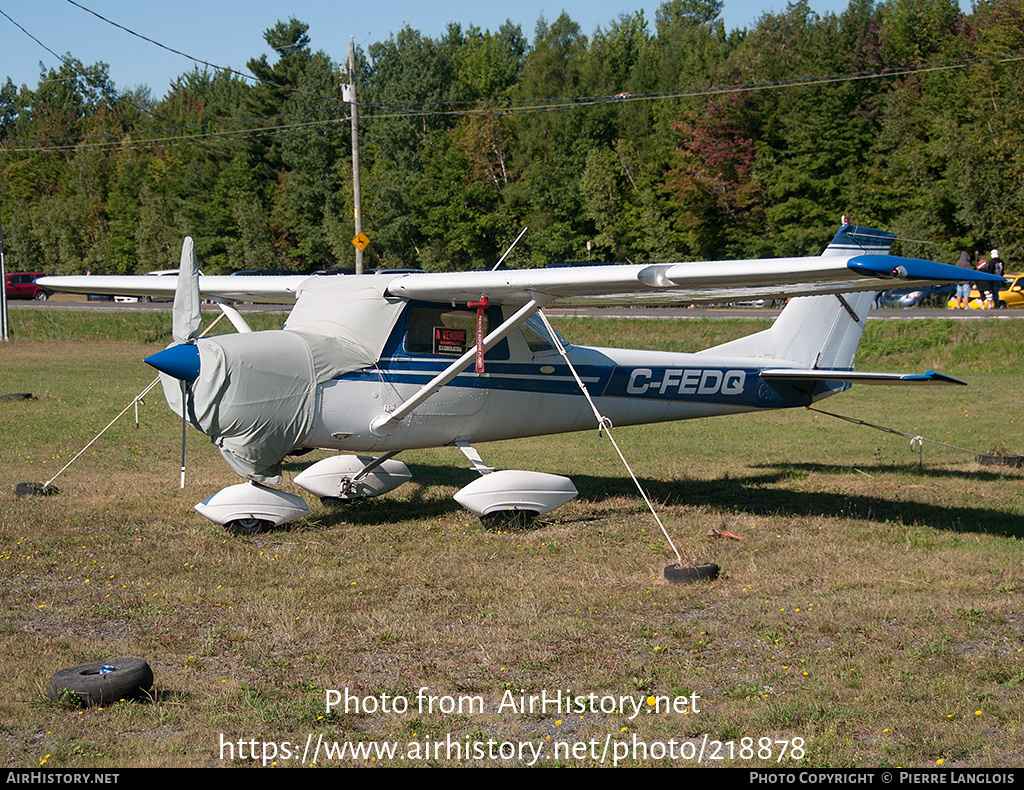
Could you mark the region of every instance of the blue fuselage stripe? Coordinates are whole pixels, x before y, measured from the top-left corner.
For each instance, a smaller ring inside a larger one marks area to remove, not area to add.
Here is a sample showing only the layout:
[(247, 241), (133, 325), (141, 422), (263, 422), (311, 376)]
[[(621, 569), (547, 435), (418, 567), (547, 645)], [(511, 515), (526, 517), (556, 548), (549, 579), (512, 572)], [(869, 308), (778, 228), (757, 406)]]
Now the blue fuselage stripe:
[[(636, 367), (581, 365), (576, 368), (592, 396), (599, 397), (720, 404), (758, 408), (780, 408), (810, 404), (811, 395), (787, 384), (770, 384), (761, 379), (758, 368), (652, 366)], [(552, 372), (540, 373), (537, 364), (488, 362), (485, 374), (477, 374), (471, 369), (455, 378), (448, 386), (540, 394), (579, 395), (579, 389), (567, 365), (544, 365)], [(380, 382), (382, 377), (392, 385), (422, 386), (444, 369), (444, 364), (433, 361), (391, 359), (381, 363), (380, 369), (363, 369), (338, 377), (339, 381)], [(816, 394), (828, 389), (846, 388), (838, 382), (817, 382)]]

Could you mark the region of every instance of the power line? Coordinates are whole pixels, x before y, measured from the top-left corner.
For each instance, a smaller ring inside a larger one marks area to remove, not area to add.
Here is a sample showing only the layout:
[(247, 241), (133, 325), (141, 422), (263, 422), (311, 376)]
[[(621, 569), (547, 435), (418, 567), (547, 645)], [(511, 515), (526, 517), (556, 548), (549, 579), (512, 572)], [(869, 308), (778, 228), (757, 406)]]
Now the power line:
[(19, 29), (27, 36), (34, 41), (41, 47), (60, 61), (66, 63), (65, 59), (41, 42), (40, 40), (30, 33), (22, 26), (1, 9), (0, 8), (0, 13)]
[[(485, 108), (430, 110), (408, 106), (366, 102), (358, 102), (359, 109), (378, 110), (364, 115), (363, 120), (383, 120), (413, 117), (497, 117), (579, 109), (601, 105), (680, 98), (686, 98), (811, 86), (871, 79), (889, 78), (961, 68), (991, 62), (1011, 62), (1024, 60), (1024, 51), (956, 60), (866, 71), (754, 83), (745, 83), (639, 94), (621, 93), (610, 95), (574, 97), (552, 99), (492, 100), (421, 102), (422, 107), (437, 105), (453, 108), (463, 104), (489, 105)], [(10, 141), (17, 143), (34, 143), (33, 147), (19, 148), (0, 147), (0, 151), (21, 152), (69, 150), (80, 146), (48, 144), (73, 140), (82, 140), (116, 136), (112, 134), (94, 135), (38, 141)], [(222, 124), (243, 123), (272, 118), (280, 118), (328, 110), (322, 107), (309, 110), (252, 118), (215, 121), (190, 127), (175, 127), (157, 130), (135, 130), (134, 134), (155, 134)], [(130, 143), (136, 147), (153, 142), (248, 134), (259, 136), (260, 128), (187, 135), (182, 138), (144, 139)], [(338, 119), (333, 118), (321, 121), (290, 125), (291, 128), (305, 128), (339, 123)], [(84, 145), (83, 148), (116, 147), (125, 143), (124, 139), (106, 144)], [(289, 129), (289, 125), (266, 127), (261, 131)]]
[[(611, 95), (542, 99), (450, 101), (405, 102), (401, 105), (360, 103), (360, 106), (385, 110), (392, 114), (387, 117), (426, 115), (505, 115), (579, 108), (597, 105), (679, 98), (687, 98), (729, 93), (736, 93), (820, 85), (832, 83), (897, 77), (946, 70), (958, 69), (988, 63), (1003, 63), (1024, 60), (1024, 50), (977, 57), (912, 65), (887, 67), (871, 71), (862, 71), (777, 80), (643, 93), (623, 92)], [(415, 108), (439, 105), (451, 107), (474, 104), (521, 104), (527, 106), (510, 106), (506, 108), (429, 110)]]
[[(363, 115), (365, 119), (380, 120), (424, 116), (491, 116), (495, 117), (579, 109), (601, 105), (781, 89), (869, 79), (881, 79), (942, 70), (957, 69), (984, 63), (1010, 62), (1024, 58), (1024, 52), (1013, 52), (955, 60), (820, 76), (633, 94), (628, 92), (599, 96), (565, 97), (549, 99), (523, 99), (404, 102), (400, 104), (360, 102), (359, 107), (372, 111)], [(343, 100), (275, 83), (200, 59), (162, 43), (111, 20), (73, 0), (67, 0), (70, 4), (131, 35), (204, 66), (273, 87), (319, 99), (335, 104)], [(66, 150), (79, 146), (66, 143), (121, 135), (121, 140), (107, 144), (90, 144), (86, 147), (110, 147), (124, 144), (123, 133), (112, 133), (107, 135), (88, 135), (41, 141), (9, 141), (18, 144), (32, 142), (32, 147), (0, 149), (12, 152), (48, 150)], [(134, 134), (149, 135), (230, 123), (250, 123), (260, 118), (215, 121), (191, 127), (175, 127), (159, 130), (134, 130)], [(196, 139), (260, 133), (259, 128), (222, 132), (209, 132), (177, 139)], [(78, 69), (44, 44), (0, 9), (1, 14), (42, 47), (70, 67)], [(336, 123), (336, 118), (325, 121), (292, 125), (299, 128)], [(156, 139), (147, 138), (133, 143), (164, 142), (173, 138)], [(302, 113), (282, 113), (263, 118), (286, 117)], [(261, 131), (280, 130), (287, 127), (267, 127)], [(301, 112), (322, 112), (325, 107)], [(147, 108), (137, 108), (148, 113)]]
[(179, 144), (192, 140), (200, 140), (206, 138), (220, 138), (248, 136), (255, 138), (273, 133), (286, 132), (326, 125), (338, 125), (350, 119), (346, 117), (305, 123), (278, 125), (280, 126), (218, 131), (199, 134), (135, 140), (130, 139), (133, 133), (125, 133), (121, 139), (100, 143), (82, 143), (63, 145), (37, 145), (32, 147), (16, 148), (0, 147), (0, 152), (44, 152), (74, 150), (98, 150), (116, 148), (130, 148), (138, 150), (169, 142)]
[[(410, 114), (471, 115), (497, 115), (549, 111), (555, 109), (569, 109), (596, 104), (627, 101), (646, 101), (665, 98), (697, 96), (782, 88), (842, 81), (885, 78), (913, 73), (959, 68), (986, 62), (1018, 60), (1024, 57), (1024, 51), (908, 66), (888, 67), (873, 71), (862, 71), (805, 78), (721, 86), (699, 89), (689, 89), (639, 94), (621, 93), (610, 96), (563, 98), (548, 100), (508, 100), (504, 103), (548, 102), (525, 110), (517, 109), (480, 111), (468, 110), (415, 110), (413, 106), (456, 105), (487, 103), (488, 100), (460, 101), (404, 102), (400, 105), (359, 103), (363, 106)], [(163, 49), (205, 66), (277, 88), (338, 103), (342, 100), (261, 79), (253, 75), (216, 65), (168, 46), (117, 23), (88, 8), (75, 0), (66, 0), (71, 4), (113, 26)]]
[[(179, 131), (189, 131), (208, 127), (242, 123), (252, 123), (260, 121), (293, 117), (325, 111), (324, 107), (288, 113), (276, 113), (264, 116), (257, 116), (241, 119), (230, 119), (214, 120), (188, 125), (150, 129), (137, 129), (99, 134), (69, 136), (57, 138), (22, 140), (7, 140), (6, 144), (20, 144), (37, 146), (44, 144), (53, 144), (78, 142), (116, 138), (122, 138), (126, 135), (141, 135), (164, 134)], [(337, 116), (319, 121), (324, 124), (338, 122)], [(35, 148), (28, 149), (1, 149), (4, 150), (39, 150)], [(294, 124), (299, 127), (310, 124)]]
[[(64, 78), (55, 78), (41, 81), (40, 85), (48, 82), (65, 81), (77, 81), (80, 77), (87, 81), (93, 77), (81, 69), (73, 62), (55, 52), (43, 43), (26, 29), (0, 8), (0, 13), (26, 35), (68, 68), (76, 73), (76, 77)], [(132, 105), (141, 112), (145, 114), (151, 114), (148, 108), (140, 106), (129, 100)]]
[(70, 4), (127, 33), (167, 51), (185, 58), (211, 69), (222, 71), (236, 76), (272, 87), (328, 101), (341, 103), (339, 99), (315, 93), (306, 92), (294, 87), (280, 84), (226, 67), (217, 65), (166, 45), (109, 19), (74, 0), (66, 0)]

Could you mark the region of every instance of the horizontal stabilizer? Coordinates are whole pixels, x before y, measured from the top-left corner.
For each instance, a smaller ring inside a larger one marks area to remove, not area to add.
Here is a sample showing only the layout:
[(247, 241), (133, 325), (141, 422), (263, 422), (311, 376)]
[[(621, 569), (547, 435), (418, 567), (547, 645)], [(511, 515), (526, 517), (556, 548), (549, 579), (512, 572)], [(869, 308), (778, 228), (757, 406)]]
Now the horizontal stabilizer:
[(761, 378), (768, 382), (775, 381), (794, 383), (803, 381), (808, 382), (827, 381), (866, 384), (885, 385), (935, 384), (967, 385), (966, 383), (945, 375), (932, 371), (921, 374), (906, 374), (814, 369), (807, 370), (791, 369), (767, 369), (760, 372)]

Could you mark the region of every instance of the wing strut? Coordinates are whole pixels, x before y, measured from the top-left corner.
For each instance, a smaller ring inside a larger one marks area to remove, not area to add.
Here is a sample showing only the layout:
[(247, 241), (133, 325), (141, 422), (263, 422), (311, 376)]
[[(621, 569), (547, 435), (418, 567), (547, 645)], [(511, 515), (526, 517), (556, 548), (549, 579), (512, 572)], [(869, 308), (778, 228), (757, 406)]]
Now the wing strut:
[(535, 296), (483, 339), (483, 343), (468, 350), (459, 358), (390, 413), (382, 414), (372, 420), (370, 426), (372, 433), (378, 436), (386, 435), (399, 427), (400, 422), (433, 395), (459, 375), (475, 361), (479, 350), (482, 354), (490, 349), (539, 310), (551, 297)]
[(215, 298), (214, 301), (219, 307), (222, 312), (228, 319), (234, 327), (238, 333), (250, 333), (253, 331), (244, 318), (235, 307), (233, 303), (220, 298)]

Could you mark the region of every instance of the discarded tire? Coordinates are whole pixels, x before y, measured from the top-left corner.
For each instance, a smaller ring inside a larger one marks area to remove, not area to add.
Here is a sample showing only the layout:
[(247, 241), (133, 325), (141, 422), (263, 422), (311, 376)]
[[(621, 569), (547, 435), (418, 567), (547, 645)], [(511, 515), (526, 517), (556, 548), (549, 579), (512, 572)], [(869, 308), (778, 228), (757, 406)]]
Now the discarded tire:
[(670, 583), (675, 584), (679, 584), (690, 583), (703, 580), (713, 580), (718, 576), (720, 569), (718, 565), (714, 564), (705, 564), (689, 567), (681, 567), (677, 565), (666, 566), (664, 570), (665, 579)]
[(55, 486), (42, 483), (32, 482), (33, 483), (26, 482), (16, 484), (16, 497), (21, 498), (30, 495), (51, 495), (59, 493), (59, 489)]
[(976, 456), (976, 461), (979, 465), (986, 466), (998, 465), (1019, 468), (1024, 464), (1024, 456), (1016, 455), (995, 455), (984, 454)]
[(153, 682), (153, 672), (147, 662), (134, 658), (118, 658), (80, 665), (61, 670), (52, 676), (49, 686), (49, 695), (53, 700), (78, 702), (82, 704), (105, 704), (124, 699), (133, 699), (143, 696), (151, 689)]

